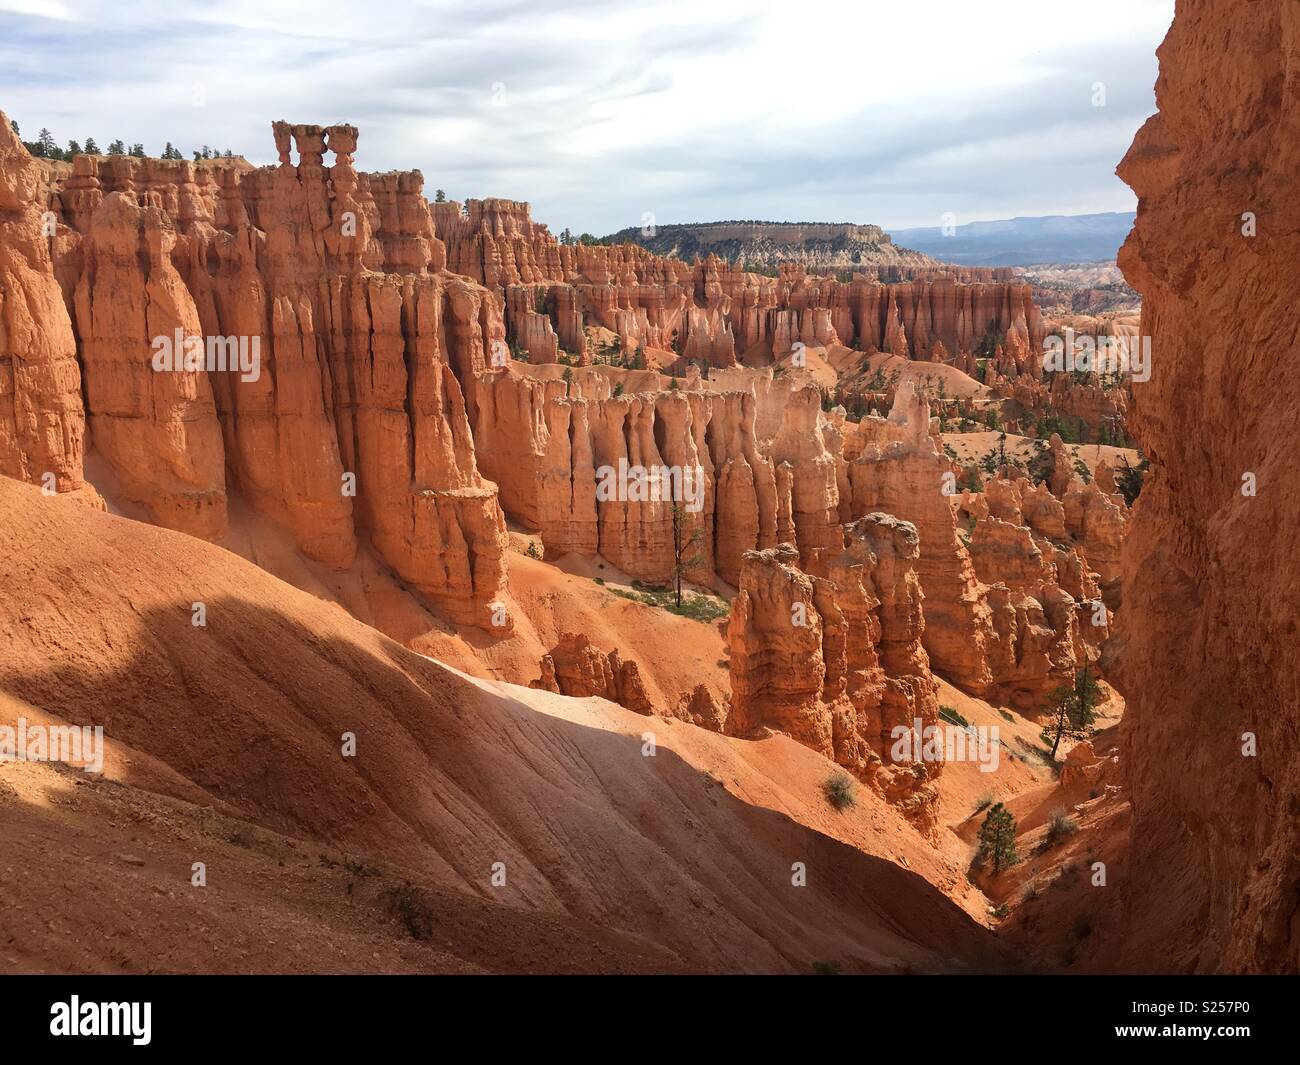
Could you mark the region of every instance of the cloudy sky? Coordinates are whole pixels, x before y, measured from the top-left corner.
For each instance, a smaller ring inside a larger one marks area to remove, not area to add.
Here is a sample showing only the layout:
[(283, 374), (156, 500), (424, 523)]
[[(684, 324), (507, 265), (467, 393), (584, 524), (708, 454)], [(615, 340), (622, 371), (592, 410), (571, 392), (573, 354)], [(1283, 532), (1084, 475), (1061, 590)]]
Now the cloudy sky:
[(1132, 209), (1135, 200), (1112, 172), (1139, 125), (1154, 110), (1155, 50), (1172, 20), (1173, 0), (616, 0), (309, 0), (0, 0), (0, 109), (19, 122), (26, 140), (47, 126), (58, 139), (141, 142), (152, 155), (169, 139), (187, 153), (205, 143), (242, 153), (255, 163), (275, 162), (270, 120), (359, 125), (361, 169), (417, 168), (452, 199), (493, 195), (532, 201), (535, 217), (558, 229), (607, 233), (653, 216), (658, 223), (739, 218), (873, 222), (889, 227), (937, 225), (948, 211), (961, 222), (1014, 216)]

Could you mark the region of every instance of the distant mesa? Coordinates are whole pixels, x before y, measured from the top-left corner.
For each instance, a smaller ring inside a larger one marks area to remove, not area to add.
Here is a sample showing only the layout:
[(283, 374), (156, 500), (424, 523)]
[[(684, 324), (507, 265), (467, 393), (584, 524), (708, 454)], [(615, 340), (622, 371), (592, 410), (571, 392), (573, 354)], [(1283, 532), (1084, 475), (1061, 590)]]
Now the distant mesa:
[(717, 222), (630, 227), (602, 239), (605, 244), (635, 243), (659, 255), (689, 260), (715, 255), (731, 263), (743, 262), (747, 271), (776, 273), (780, 263), (795, 263), (812, 273), (847, 272), (863, 267), (934, 267), (941, 264), (929, 256), (895, 244), (888, 233), (878, 226), (847, 223), (744, 221)]

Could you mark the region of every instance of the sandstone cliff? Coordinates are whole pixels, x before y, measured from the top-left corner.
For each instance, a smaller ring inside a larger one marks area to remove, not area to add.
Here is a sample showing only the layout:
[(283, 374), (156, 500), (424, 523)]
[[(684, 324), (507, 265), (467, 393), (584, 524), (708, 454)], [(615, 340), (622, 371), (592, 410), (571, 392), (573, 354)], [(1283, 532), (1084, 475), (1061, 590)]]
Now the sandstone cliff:
[(1128, 702), (1125, 730), (1134, 815), (1128, 900), (1131, 963), (1177, 969), (1294, 972), (1300, 967), (1300, 764), (1296, 756), (1300, 718), (1296, 655), (1300, 476), (1288, 441), (1300, 413), (1294, 284), (1300, 216), (1300, 6), (1283, 0), (1181, 2), (1162, 48), (1157, 113), (1140, 131), (1118, 171), (1140, 197), (1136, 226), (1121, 254), (1121, 269), (1143, 296), (1142, 332), (1153, 336), (1153, 377), (1133, 388), (1132, 426), (1153, 464), (1123, 557), (1124, 600), (1112, 669)]
[(59, 491), (77, 490), (84, 479), (85, 438), (109, 467), (119, 499), (140, 506), (155, 522), (215, 540), (225, 530), (228, 495), (236, 493), (292, 531), (301, 552), (336, 569), (350, 567), (362, 537), (395, 572), (456, 622), (487, 626), (504, 578), (504, 524), (495, 486), (478, 473), (470, 427), (476, 378), (504, 330), (497, 296), (448, 272), (418, 173), (366, 175), (352, 167), (358, 132), (353, 127), (273, 126), (280, 165), (255, 170), (126, 157), (82, 156), (45, 186), (5, 120), (0, 136), (0, 262), (7, 273), (0, 334), (0, 472), (35, 481), (52, 472)]

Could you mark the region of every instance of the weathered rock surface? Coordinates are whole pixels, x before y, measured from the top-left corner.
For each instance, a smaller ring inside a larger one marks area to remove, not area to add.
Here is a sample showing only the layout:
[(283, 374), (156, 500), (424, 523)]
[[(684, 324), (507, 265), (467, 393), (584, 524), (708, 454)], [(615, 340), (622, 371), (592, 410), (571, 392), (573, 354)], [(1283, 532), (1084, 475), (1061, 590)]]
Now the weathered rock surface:
[(37, 164), (29, 157), (7, 118), (0, 112), (0, 473), (66, 492), (84, 487), (85, 417), (81, 394), (81, 373), (70, 317), (54, 272), (51, 251), (56, 221), (39, 198), (43, 185)]
[(916, 571), (920, 541), (914, 526), (877, 512), (844, 527), (840, 552), (820, 558), (827, 576), (816, 576), (799, 569), (799, 551), (789, 544), (745, 554), (729, 628), (732, 695), (727, 731), (742, 736), (766, 728), (782, 731), (837, 762), (897, 802), (924, 832), (934, 829), (934, 779), (941, 770), (941, 762), (894, 758), (895, 729), (925, 728), (937, 722), (937, 688), (921, 640), (924, 624), (921, 587)]
[(682, 358), (727, 368), (760, 347), (766, 357), (782, 357), (798, 342), (808, 345), (844, 344), (864, 350), (892, 351), (924, 360), (941, 350), (957, 363), (990, 332), (1007, 337), (1010, 354), (1001, 365), (1009, 374), (1041, 377), (1042, 341), (1046, 330), (1029, 285), (1013, 280), (1010, 271), (936, 267), (926, 259), (906, 267), (894, 262), (856, 266), (849, 281), (810, 275), (796, 256), (783, 262), (775, 278), (749, 272), (709, 252), (692, 260), (661, 257), (634, 243), (600, 245), (560, 244), (544, 225), (532, 220), (528, 203), (489, 199), (432, 205), (436, 231), (446, 243), (449, 268), (483, 284), (504, 300), (509, 339), (538, 363), (554, 361), (557, 344), (585, 364), (591, 356), (583, 329), (593, 325), (615, 332), (625, 353), (650, 348), (676, 351)]
[(1128, 707), (1123, 724), (1134, 816), (1126, 898), (1131, 963), (1145, 968), (1295, 973), (1300, 967), (1300, 672), (1297, 668), (1300, 474), (1289, 442), (1300, 415), (1300, 348), (1296, 344), (1295, 278), (1300, 267), (1295, 236), (1300, 230), (1300, 6), (1283, 0), (1204, 0), (1180, 5), (1160, 52), (1159, 113), (1141, 129), (1118, 172), (1140, 197), (1136, 225), (1119, 258), (1126, 277), (1143, 294), (1142, 332), (1153, 337), (1151, 381), (1134, 385), (1130, 424), (1152, 464), (1123, 554), (1124, 608), (1108, 661)]
[[(115, 490), (160, 523), (213, 540), (225, 530), (227, 495), (234, 491), (289, 529), (302, 553), (339, 570), (351, 565), (363, 536), (398, 575), (457, 622), (488, 626), (504, 579), (505, 525), (494, 485), (479, 474), (470, 427), (488, 354), (506, 333), (496, 295), (446, 271), (446, 251), (435, 235), (419, 172), (366, 176), (352, 167), (358, 132), (352, 127), (276, 124), (273, 128), (280, 164), (255, 170), (136, 158), (82, 156), (44, 185), (7, 125), (0, 137), (0, 257), (7, 276), (0, 343), (0, 470), (32, 481), (52, 471), (62, 492), (81, 485), (87, 420), (91, 444), (112, 469)], [(158, 368), (159, 339), (199, 342), (197, 360)], [(212, 355), (238, 349), (252, 353), (232, 372)]]
[(593, 646), (586, 634), (564, 633), (556, 646), (543, 657), (540, 664), (541, 676), (529, 686), (575, 697), (601, 697), (617, 703), (637, 713), (650, 714), (652, 709), (635, 661), (622, 661), (617, 649), (604, 654)]

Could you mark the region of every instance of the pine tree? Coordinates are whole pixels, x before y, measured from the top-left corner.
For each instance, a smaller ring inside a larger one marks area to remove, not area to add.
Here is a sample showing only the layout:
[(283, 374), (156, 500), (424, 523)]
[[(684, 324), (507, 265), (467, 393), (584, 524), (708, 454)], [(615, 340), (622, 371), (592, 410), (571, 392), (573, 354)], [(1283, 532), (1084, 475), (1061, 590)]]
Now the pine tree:
[(146, 153), (142, 144), (137, 143), (132, 146), (129, 153), (130, 156), (138, 158), (145, 158)]
[(992, 861), (995, 875), (1001, 873), (1002, 869), (1015, 863), (1017, 856), (1015, 844), (1016, 822), (1011, 813), (1000, 802), (991, 806), (979, 831), (978, 855), (982, 858)]
[(1085, 660), (1084, 669), (1077, 671), (1073, 684), (1060, 686), (1052, 693), (1050, 706), (1057, 719), (1056, 733), (1050, 756), (1055, 758), (1061, 739), (1068, 724), (1071, 729), (1081, 730), (1091, 725), (1095, 720), (1094, 708), (1101, 701), (1101, 692), (1095, 680), (1090, 676), (1089, 665)]
[(86, 154), (93, 155), (101, 154), (99, 148), (93, 137), (91, 137), (86, 139), (84, 150)]
[(693, 523), (688, 532), (685, 510), (681, 502), (674, 500), (671, 505), (674, 559), (673, 576), (675, 603), (679, 609), (682, 605), (682, 584), (684, 575), (687, 570), (702, 563), (702, 556), (693, 549), (701, 542), (703, 531), (698, 522)]
[(38, 136), (37, 143), (39, 150), (39, 157), (52, 159), (59, 158), (61, 154), (51, 133), (47, 128), (42, 128)]
[(111, 142), (108, 149), (109, 156), (116, 155), (124, 155), (126, 152), (124, 143), (120, 138)]
[(438, 188), (435, 192), (435, 196), (434, 203), (446, 203), (446, 196), (444, 190)]
[(12, 130), (16, 136), (20, 136), (20, 129), (18, 124), (15, 119), (10, 121)]
[(66, 154), (66, 158), (70, 159), (77, 155), (82, 154), (82, 150), (80, 144), (74, 140), (69, 140)]

